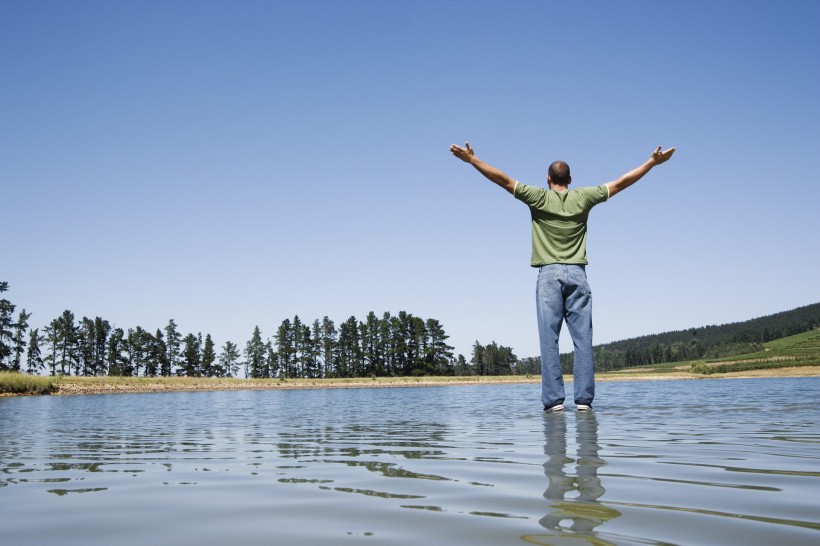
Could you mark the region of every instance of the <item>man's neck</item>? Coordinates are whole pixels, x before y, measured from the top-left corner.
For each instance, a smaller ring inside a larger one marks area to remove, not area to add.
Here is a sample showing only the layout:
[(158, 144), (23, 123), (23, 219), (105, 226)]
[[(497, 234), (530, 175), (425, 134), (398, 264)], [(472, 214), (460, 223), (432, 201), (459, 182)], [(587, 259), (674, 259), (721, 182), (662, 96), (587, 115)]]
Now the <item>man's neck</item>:
[(550, 184), (550, 189), (553, 190), (560, 192), (565, 192), (569, 189), (567, 185), (562, 185), (551, 183)]

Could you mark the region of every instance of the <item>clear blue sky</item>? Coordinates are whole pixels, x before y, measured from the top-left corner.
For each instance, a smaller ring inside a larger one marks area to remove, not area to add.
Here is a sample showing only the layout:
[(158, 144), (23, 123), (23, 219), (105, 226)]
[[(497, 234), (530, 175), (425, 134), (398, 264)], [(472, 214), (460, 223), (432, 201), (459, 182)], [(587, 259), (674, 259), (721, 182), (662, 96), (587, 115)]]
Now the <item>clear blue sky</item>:
[[(605, 183), (643, 162), (657, 145), (678, 147), (677, 155), (635, 186), (592, 211), (588, 246), (596, 343), (677, 329), (744, 320), (820, 301), (819, 186), (820, 152), (820, 3), (814, 1), (564, 2), (532, 1), (76, 1), (0, 0), (0, 196), (3, 231), (0, 279), (10, 282), (9, 300), (32, 313), (31, 325), (42, 328), (68, 308), (79, 318), (100, 316), (125, 329), (139, 325), (153, 331), (174, 318), (183, 333), (211, 333), (218, 346), (230, 339), (243, 347), (256, 324), (270, 337), (284, 318), (364, 318), (367, 312), (405, 311), (442, 321), (453, 345), (468, 358), (474, 340), (511, 346), (519, 357), (538, 355), (533, 296), (537, 272), (529, 267), (530, 233), (528, 209), (449, 154), (448, 145), (469, 140), (479, 156), (525, 183), (543, 184), (548, 163), (559, 158), (571, 164), (575, 186)], [(572, 350), (566, 335), (561, 349)]]

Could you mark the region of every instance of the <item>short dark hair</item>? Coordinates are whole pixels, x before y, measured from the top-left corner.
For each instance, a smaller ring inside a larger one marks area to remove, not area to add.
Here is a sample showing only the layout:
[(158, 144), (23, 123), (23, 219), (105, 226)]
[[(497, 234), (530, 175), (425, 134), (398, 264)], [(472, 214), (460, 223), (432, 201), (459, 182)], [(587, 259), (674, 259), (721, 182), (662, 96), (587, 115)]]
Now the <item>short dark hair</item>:
[(570, 173), (570, 169), (567, 163), (563, 161), (555, 161), (549, 166), (548, 175), (552, 182), (559, 185), (565, 186), (569, 184), (571, 179)]

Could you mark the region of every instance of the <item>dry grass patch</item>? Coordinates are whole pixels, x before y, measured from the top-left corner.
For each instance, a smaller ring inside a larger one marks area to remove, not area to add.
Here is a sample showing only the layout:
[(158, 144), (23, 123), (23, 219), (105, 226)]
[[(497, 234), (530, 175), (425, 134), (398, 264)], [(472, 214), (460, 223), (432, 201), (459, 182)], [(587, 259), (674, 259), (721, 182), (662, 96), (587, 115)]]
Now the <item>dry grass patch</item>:
[(16, 372), (0, 372), (0, 395), (34, 395), (49, 394), (55, 391), (56, 387), (55, 378), (51, 377), (37, 376)]
[(56, 394), (95, 394), (120, 393), (195, 391), (271, 390), (290, 389), (354, 388), (434, 386), (477, 384), (533, 383), (540, 381), (540, 377), (516, 376), (415, 377), (335, 378), (311, 379), (256, 379), (177, 377), (118, 377), (112, 376), (90, 377), (72, 377), (66, 376), (58, 378)]

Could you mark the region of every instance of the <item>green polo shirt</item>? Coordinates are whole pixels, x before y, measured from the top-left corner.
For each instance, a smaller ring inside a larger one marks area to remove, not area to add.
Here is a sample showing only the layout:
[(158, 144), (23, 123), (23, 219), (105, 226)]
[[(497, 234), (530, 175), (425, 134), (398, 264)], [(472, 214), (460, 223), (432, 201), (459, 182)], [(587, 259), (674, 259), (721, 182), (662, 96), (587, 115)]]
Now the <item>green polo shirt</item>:
[(608, 200), (608, 190), (606, 184), (569, 190), (562, 192), (534, 186), (530, 186), (517, 182), (513, 193), (515, 197), (529, 206), (532, 219), (532, 251), (531, 266), (536, 267), (553, 263), (572, 264), (587, 264), (586, 247), (587, 223), (589, 212), (594, 206)]

